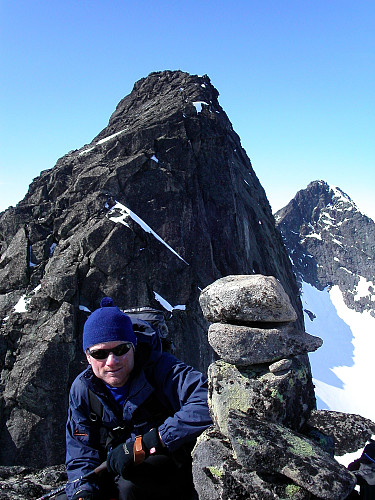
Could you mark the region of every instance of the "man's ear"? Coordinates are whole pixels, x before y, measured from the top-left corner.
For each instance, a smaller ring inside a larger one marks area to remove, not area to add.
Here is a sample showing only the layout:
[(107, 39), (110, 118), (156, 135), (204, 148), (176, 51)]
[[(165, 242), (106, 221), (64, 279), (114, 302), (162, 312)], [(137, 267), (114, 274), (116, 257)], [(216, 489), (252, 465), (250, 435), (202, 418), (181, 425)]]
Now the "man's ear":
[(90, 358), (90, 356), (87, 351), (85, 352), (88, 363), (91, 365)]

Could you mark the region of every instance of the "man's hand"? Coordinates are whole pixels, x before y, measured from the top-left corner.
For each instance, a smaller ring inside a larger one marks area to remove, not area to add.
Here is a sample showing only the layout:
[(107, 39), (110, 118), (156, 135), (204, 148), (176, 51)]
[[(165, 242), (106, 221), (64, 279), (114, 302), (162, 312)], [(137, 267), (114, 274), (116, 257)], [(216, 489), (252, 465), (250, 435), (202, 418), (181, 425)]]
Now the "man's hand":
[(163, 448), (157, 428), (153, 428), (143, 436), (138, 436), (135, 440), (131, 439), (111, 450), (108, 455), (107, 460), (107, 469), (115, 475), (125, 475), (126, 469), (132, 465), (142, 463), (144, 459), (148, 458), (149, 456), (160, 452)]
[(142, 440), (144, 449), (146, 453), (146, 457), (158, 453), (162, 450), (163, 447), (160, 439), (158, 430), (157, 428), (153, 428), (148, 432), (144, 435)]
[(134, 464), (134, 439), (130, 439), (125, 442), (117, 446), (117, 447), (110, 451), (107, 457), (107, 467), (108, 471), (116, 475), (123, 475), (126, 469), (132, 464)]

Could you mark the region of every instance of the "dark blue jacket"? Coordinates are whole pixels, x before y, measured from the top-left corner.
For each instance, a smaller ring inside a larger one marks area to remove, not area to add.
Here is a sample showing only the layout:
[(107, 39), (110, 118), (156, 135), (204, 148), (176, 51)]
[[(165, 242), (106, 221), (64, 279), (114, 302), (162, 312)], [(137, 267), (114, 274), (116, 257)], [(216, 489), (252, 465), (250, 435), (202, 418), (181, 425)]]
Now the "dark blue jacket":
[[(96, 468), (105, 458), (101, 452), (102, 448), (101, 441), (104, 428), (110, 430), (120, 426), (126, 428), (125, 440), (146, 432), (157, 425), (163, 442), (169, 452), (174, 453), (186, 444), (194, 442), (195, 438), (212, 424), (207, 405), (207, 382), (203, 375), (170, 354), (153, 350), (150, 356), (149, 352), (146, 361), (137, 359), (131, 378), (130, 392), (121, 413), (102, 381), (97, 378), (89, 367), (78, 376), (73, 383), (70, 391), (66, 439), (67, 450), (66, 463), (69, 483), (66, 490), (68, 498), (71, 499), (75, 492), (83, 489), (91, 491), (96, 488), (95, 483), (74, 481)], [(89, 389), (99, 398), (103, 407), (102, 418), (95, 422), (90, 417), (91, 407), (89, 397)], [(162, 423), (153, 421), (153, 412), (149, 412), (146, 401), (150, 401), (151, 394), (153, 400), (160, 402), (166, 416)], [(146, 408), (144, 414), (149, 416), (146, 420), (133, 418), (136, 412), (141, 413)], [(142, 350), (138, 342), (137, 351)]]

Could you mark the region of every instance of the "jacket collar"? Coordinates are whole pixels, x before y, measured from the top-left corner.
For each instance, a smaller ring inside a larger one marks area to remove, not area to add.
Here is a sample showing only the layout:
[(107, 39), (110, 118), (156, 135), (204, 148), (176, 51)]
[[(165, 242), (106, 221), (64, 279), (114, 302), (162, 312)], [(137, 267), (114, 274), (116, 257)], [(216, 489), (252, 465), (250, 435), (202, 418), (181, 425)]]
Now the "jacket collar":
[[(143, 368), (133, 371), (130, 378), (129, 395), (124, 405), (122, 418), (126, 421), (130, 420), (134, 412), (152, 393), (155, 390), (147, 380)], [(106, 388), (104, 383), (94, 375), (91, 366), (88, 366), (82, 374), (82, 379), (89, 389), (95, 393), (102, 401), (104, 405), (109, 407), (113, 413), (118, 414), (118, 411), (115, 410), (116, 406), (113, 401)]]

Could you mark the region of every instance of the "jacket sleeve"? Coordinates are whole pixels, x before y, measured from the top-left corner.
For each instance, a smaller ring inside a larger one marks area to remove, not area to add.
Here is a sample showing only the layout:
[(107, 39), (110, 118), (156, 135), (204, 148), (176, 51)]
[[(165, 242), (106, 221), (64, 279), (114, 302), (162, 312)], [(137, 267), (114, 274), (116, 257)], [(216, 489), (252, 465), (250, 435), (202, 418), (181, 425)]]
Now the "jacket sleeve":
[(192, 441), (208, 427), (212, 424), (207, 402), (207, 379), (198, 371), (187, 365), (168, 353), (164, 353), (155, 367), (154, 378), (155, 376), (155, 387), (160, 396), (168, 400), (169, 405), (173, 407), (174, 414), (166, 419), (163, 424), (159, 427), (159, 432), (162, 440), (165, 445), (172, 453), (185, 444)]
[(72, 386), (69, 397), (69, 401), (68, 416), (66, 428), (66, 465), (69, 483), (66, 488), (66, 492), (69, 500), (78, 491), (82, 490), (91, 491), (95, 491), (97, 488), (94, 482), (80, 481), (79, 478), (94, 470), (101, 462), (99, 454), (100, 440), (100, 434), (99, 427), (92, 422), (89, 417), (90, 412), (86, 388), (76, 380)]

